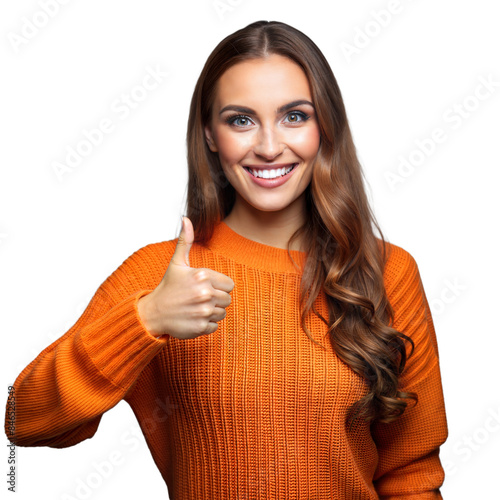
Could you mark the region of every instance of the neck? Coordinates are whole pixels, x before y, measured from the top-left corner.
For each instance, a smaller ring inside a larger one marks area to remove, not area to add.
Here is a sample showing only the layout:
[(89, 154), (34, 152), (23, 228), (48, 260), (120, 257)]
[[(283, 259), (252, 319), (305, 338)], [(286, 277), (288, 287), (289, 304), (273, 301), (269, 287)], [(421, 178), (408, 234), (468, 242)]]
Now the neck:
[[(298, 199), (291, 205), (280, 211), (262, 211), (256, 209), (238, 196), (230, 213), (223, 221), (235, 232), (247, 238), (266, 245), (284, 249), (288, 249), (288, 241), (294, 232), (305, 223), (305, 205), (303, 199)], [(306, 251), (300, 237), (293, 241), (290, 250)]]

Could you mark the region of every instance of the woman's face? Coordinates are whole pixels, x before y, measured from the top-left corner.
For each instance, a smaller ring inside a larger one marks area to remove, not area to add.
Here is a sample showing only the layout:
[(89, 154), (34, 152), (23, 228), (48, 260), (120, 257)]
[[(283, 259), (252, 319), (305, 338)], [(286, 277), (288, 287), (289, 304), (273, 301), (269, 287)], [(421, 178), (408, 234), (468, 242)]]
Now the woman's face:
[[(299, 65), (285, 57), (274, 54), (266, 58), (253, 59), (238, 63), (227, 70), (218, 81), (212, 113), (211, 123), (205, 127), (206, 138), (212, 152), (217, 152), (225, 175), (236, 191), (236, 203), (244, 203), (238, 196), (246, 200), (248, 208), (263, 211), (278, 211), (286, 209), (298, 214), (304, 212), (304, 192), (312, 178), (312, 164), (320, 145), (320, 133), (307, 77)], [(254, 173), (276, 178), (266, 179), (255, 177)]]

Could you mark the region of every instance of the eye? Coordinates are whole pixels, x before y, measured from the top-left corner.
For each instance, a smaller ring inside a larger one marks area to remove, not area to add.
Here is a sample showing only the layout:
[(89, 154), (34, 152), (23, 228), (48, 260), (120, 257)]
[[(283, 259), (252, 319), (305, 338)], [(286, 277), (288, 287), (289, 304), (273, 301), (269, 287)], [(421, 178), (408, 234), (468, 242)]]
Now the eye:
[[(247, 127), (253, 123), (251, 119), (248, 116), (240, 114), (232, 115), (228, 116), (225, 120), (225, 122), (232, 126), (240, 128)], [(286, 116), (288, 119), (285, 123), (299, 123), (304, 122), (311, 117), (305, 113), (297, 110), (289, 112)]]
[(247, 116), (243, 115), (229, 115), (225, 120), (228, 124), (239, 127), (243, 127), (248, 126), (251, 122), (251, 121)]
[(299, 123), (307, 120), (309, 117), (308, 115), (300, 111), (293, 111), (289, 113), (288, 112), (287, 116), (289, 119), (288, 123)]

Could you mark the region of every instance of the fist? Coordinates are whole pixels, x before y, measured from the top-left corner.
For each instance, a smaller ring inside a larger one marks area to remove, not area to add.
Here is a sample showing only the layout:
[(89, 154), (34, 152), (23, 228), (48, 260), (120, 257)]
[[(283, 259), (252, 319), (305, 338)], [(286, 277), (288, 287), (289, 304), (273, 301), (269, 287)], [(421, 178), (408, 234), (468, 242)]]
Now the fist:
[(140, 317), (147, 330), (154, 336), (158, 337), (167, 334), (180, 339), (192, 339), (201, 335), (210, 334), (217, 330), (218, 324), (226, 315), (226, 308), (231, 302), (230, 292), (234, 289), (234, 282), (230, 277), (208, 268), (191, 268), (189, 261), (189, 253), (194, 240), (194, 231), (190, 218), (184, 217), (182, 227), (174, 253), (161, 281), (153, 291), (139, 299), (137, 306)]

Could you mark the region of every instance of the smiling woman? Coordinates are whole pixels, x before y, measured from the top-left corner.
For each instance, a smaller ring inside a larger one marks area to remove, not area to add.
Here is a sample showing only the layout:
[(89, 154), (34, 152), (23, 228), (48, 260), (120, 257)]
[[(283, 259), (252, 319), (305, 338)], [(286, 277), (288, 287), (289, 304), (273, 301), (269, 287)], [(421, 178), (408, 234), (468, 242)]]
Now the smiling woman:
[(417, 264), (409, 252), (385, 240), (369, 205), (341, 94), (328, 62), (313, 41), (297, 29), (277, 21), (257, 21), (226, 37), (211, 53), (195, 86), (190, 108), (187, 133), (189, 183), (186, 215), (178, 238), (142, 247), (102, 283), (77, 323), (29, 364), (15, 380), (16, 428), (4, 427), (10, 441), (21, 446), (69, 447), (95, 435), (103, 414), (123, 399), (132, 407), (172, 499), (321, 499), (340, 500), (439, 499), (444, 476), (438, 452), (448, 436), (436, 335)]
[(314, 161), (319, 148), (320, 134), (308, 80), (301, 68), (288, 58), (277, 54), (271, 54), (264, 58), (257, 58), (236, 64), (226, 71), (219, 79), (210, 122), (205, 127), (206, 138), (212, 152), (217, 152), (223, 172), (235, 191), (236, 198), (232, 211), (224, 220), (227, 225), (244, 236), (262, 241), (266, 236), (263, 232), (274, 235), (266, 243), (285, 249), (292, 231), (306, 223), (306, 208), (305, 191), (311, 180)]

